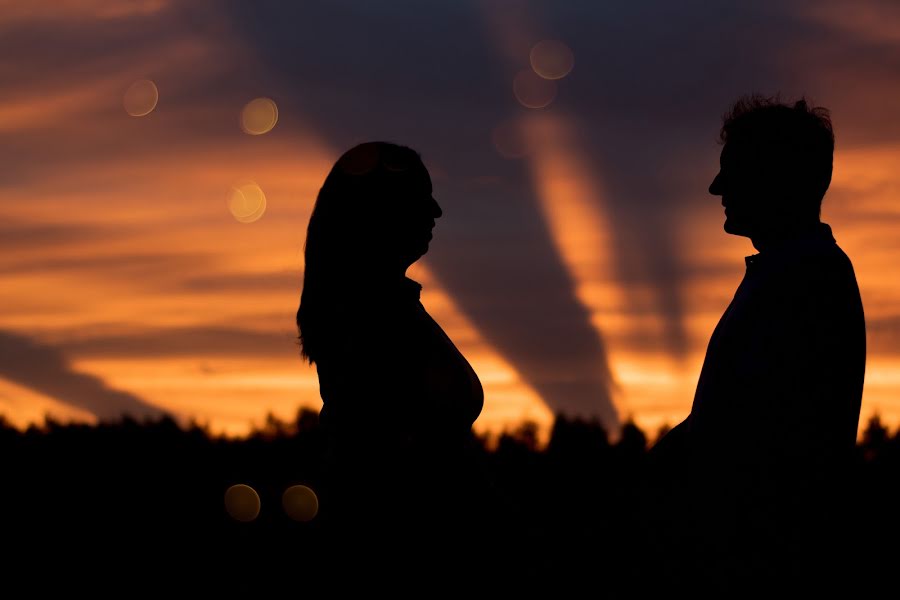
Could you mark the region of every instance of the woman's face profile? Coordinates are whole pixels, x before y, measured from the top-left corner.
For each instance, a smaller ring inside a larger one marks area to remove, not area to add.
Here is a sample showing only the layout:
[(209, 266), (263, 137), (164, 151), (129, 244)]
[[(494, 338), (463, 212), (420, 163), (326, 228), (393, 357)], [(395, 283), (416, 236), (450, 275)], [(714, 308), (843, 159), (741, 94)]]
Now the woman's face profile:
[(347, 151), (338, 161), (329, 176), (333, 183), (328, 196), (336, 209), (329, 221), (334, 237), (345, 241), (343, 252), (353, 254), (360, 267), (375, 274), (387, 271), (405, 270), (428, 251), (436, 219), (442, 217), (442, 210), (433, 196), (432, 182), (428, 171), (416, 152), (409, 148), (381, 142), (362, 143)]
[(436, 220), (442, 216), (442, 210), (433, 196), (432, 183), (427, 169), (420, 163), (415, 165), (402, 177), (397, 182), (397, 186), (385, 200), (387, 205), (385, 226), (381, 239), (391, 249), (393, 254), (407, 267), (424, 255), (428, 250)]

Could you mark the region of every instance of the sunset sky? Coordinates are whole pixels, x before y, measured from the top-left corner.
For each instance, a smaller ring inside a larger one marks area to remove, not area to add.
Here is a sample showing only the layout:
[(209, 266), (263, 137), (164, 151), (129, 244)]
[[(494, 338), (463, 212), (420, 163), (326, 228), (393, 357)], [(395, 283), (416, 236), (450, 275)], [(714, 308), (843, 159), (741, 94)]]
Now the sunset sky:
[[(19, 427), (52, 416), (85, 421), (168, 412), (230, 435), (244, 435), (270, 412), (291, 419), (300, 406), (321, 407), (315, 370), (300, 360), (294, 321), (302, 283), (304, 231), (319, 187), (337, 156), (358, 142), (383, 138), (418, 149), (432, 174), (435, 197), (443, 208), (428, 255), (407, 273), (424, 285), (422, 302), (471, 362), (484, 384), (486, 402), (475, 428), (494, 433), (529, 420), (546, 427), (555, 412), (599, 418), (612, 429), (631, 418), (650, 434), (687, 416), (709, 335), (741, 279), (751, 242), (723, 233), (723, 208), (706, 190), (718, 167), (720, 117), (737, 97), (750, 92), (807, 98), (831, 110), (836, 137), (834, 178), (821, 215), (855, 265), (867, 318), (868, 356), (862, 422), (875, 412), (892, 427), (900, 424), (900, 8), (896, 1), (626, 2), (480, 0), (367, 2), (360, 0), (280, 2), (273, 0), (0, 0), (0, 191), (0, 413)], [(245, 114), (245, 105), (258, 98), (270, 99), (278, 120), (266, 133), (265, 113)], [(266, 198), (251, 216), (234, 204), (258, 188)]]

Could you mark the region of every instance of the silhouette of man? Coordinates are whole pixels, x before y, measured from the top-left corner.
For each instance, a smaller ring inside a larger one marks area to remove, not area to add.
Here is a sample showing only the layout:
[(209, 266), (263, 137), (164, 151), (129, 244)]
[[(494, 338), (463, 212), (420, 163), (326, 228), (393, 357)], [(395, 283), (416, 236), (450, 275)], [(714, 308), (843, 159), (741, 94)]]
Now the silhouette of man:
[(823, 540), (837, 534), (834, 511), (847, 484), (842, 477), (856, 441), (865, 366), (865, 330), (863, 309), (852, 263), (835, 241), (830, 226), (820, 221), (821, 202), (831, 180), (834, 139), (828, 110), (809, 106), (804, 99), (788, 106), (775, 98), (752, 96), (739, 100), (723, 120), (720, 168), (708, 191), (723, 200), (726, 233), (750, 238), (758, 253), (746, 258), (746, 274), (711, 336), (689, 416), (656, 444), (651, 456), (677, 483), (682, 519), (676, 544), (687, 550), (686, 563), (706, 565), (693, 573), (706, 582), (714, 580), (729, 586), (737, 581), (784, 582), (821, 568), (827, 555), (839, 545), (822, 545)]

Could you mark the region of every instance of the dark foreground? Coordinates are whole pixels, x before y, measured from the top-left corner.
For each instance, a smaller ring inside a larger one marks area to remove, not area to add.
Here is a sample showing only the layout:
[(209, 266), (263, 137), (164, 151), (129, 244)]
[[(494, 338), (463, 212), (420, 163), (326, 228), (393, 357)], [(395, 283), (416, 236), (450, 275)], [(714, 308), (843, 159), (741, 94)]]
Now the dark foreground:
[[(3, 521), (3, 586), (17, 597), (54, 593), (130, 596), (145, 593), (224, 595), (382, 594), (424, 597), (461, 593), (509, 595), (544, 590), (558, 597), (638, 597), (662, 594), (668, 589), (705, 590), (687, 578), (691, 563), (676, 555), (657, 556), (647, 544), (648, 529), (640, 513), (649, 441), (641, 430), (629, 425), (614, 445), (599, 424), (559, 418), (546, 448), (537, 446), (533, 429), (525, 427), (482, 446), (482, 459), (497, 489), (510, 503), (510, 520), (517, 525), (505, 533), (475, 533), (464, 543), (407, 548), (391, 536), (336, 547), (320, 515), (308, 521), (293, 521), (282, 508), (282, 493), (297, 483), (322, 491), (324, 442), (315, 413), (301, 412), (294, 423), (273, 421), (245, 441), (218, 439), (197, 427), (183, 429), (170, 420), (142, 423), (127, 421), (94, 427), (51, 423), (23, 432), (0, 426), (0, 454), (3, 458), (0, 511)], [(856, 450), (852, 511), (834, 517), (850, 528), (823, 521), (821, 531), (851, 531), (853, 535), (837, 544), (847, 550), (839, 561), (857, 593), (869, 588), (876, 597), (890, 597), (900, 584), (895, 576), (900, 536), (900, 434), (889, 432), (873, 419)], [(262, 505), (257, 518), (246, 523), (233, 519), (225, 508), (224, 492), (235, 483), (254, 487)], [(733, 596), (739, 596), (753, 581), (734, 581)], [(822, 572), (817, 582), (793, 581), (797, 585), (827, 582), (831, 574)]]

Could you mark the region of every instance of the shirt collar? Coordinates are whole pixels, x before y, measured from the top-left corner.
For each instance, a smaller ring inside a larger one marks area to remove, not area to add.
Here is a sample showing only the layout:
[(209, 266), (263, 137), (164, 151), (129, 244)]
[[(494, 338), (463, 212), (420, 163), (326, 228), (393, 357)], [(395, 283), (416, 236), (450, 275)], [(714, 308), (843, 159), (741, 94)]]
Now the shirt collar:
[(834, 245), (836, 242), (829, 224), (819, 222), (816, 226), (789, 238), (776, 245), (758, 253), (745, 257), (745, 263), (748, 268), (753, 265), (765, 264), (772, 262), (784, 262), (792, 258), (808, 256), (818, 253)]

